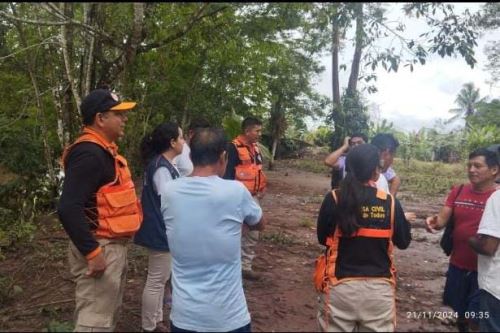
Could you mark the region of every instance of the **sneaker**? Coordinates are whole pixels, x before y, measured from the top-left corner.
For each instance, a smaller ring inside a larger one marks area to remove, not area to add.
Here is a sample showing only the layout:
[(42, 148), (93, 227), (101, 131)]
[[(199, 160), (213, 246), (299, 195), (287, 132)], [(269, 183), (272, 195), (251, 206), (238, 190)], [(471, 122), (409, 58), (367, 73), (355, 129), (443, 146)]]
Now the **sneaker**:
[(255, 281), (260, 279), (260, 275), (254, 271), (252, 270), (242, 270), (242, 275), (244, 279), (251, 280)]

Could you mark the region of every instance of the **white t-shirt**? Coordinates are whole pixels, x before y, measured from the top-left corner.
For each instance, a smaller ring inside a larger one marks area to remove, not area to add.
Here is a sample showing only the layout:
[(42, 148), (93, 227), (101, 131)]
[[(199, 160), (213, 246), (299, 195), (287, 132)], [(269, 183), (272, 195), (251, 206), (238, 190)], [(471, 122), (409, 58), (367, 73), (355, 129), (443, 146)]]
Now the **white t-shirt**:
[(193, 169), (193, 165), (191, 160), (190, 157), (190, 149), (189, 145), (185, 142), (184, 143), (182, 153), (174, 158), (173, 161), (174, 166), (177, 168), (181, 176), (188, 176), (192, 173)]
[(226, 180), (217, 176), (197, 177), (182, 177), (170, 182), (165, 194), (161, 199), (162, 214), (165, 221), (169, 247), (172, 257), (172, 278), (173, 292), (170, 318), (175, 326), (183, 329), (202, 332), (218, 331), (225, 332), (234, 330), (251, 323), (242, 283), (241, 248), (241, 238), (242, 224), (256, 225), (262, 217), (262, 210), (242, 183), (234, 180)]
[[(500, 300), (500, 245), (493, 256), (478, 255), (478, 280), (479, 288), (487, 291), (498, 299)], [(488, 235), (500, 239), (500, 190), (497, 190), (491, 195), (487, 201), (477, 233), (479, 234)]]
[(377, 181), (376, 182), (376, 187), (384, 191), (388, 194), (390, 194), (389, 187), (387, 180), (383, 174), (380, 174), (380, 175)]

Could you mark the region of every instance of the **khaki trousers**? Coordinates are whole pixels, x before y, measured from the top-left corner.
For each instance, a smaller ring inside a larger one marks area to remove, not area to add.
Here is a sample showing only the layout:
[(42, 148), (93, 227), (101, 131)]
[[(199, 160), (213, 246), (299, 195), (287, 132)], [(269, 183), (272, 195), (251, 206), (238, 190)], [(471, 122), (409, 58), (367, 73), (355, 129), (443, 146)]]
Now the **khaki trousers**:
[(319, 309), (317, 318), (320, 331), (325, 332), (393, 332), (395, 328), (396, 313), (395, 304), (395, 291), (393, 286), (387, 281), (379, 279), (364, 279), (362, 280), (352, 280), (341, 283), (336, 286), (329, 285), (329, 293), (321, 293), (318, 298), (319, 304)]
[[(242, 246), (241, 250), (242, 260), (242, 270), (252, 270), (252, 262), (255, 257), (255, 249), (258, 242), (261, 233), (257, 230), (250, 230), (244, 223), (242, 233)], [(256, 196), (251, 196), (257, 204), (260, 204)]]
[(70, 240), (69, 249), (69, 260), (70, 270), (75, 279), (76, 284), (75, 295), (75, 332), (111, 332), (115, 329), (120, 307), (122, 303), (123, 293), (126, 280), (127, 264), (127, 247), (128, 239), (97, 239), (103, 251), (107, 266), (102, 276), (98, 278), (89, 277), (85, 274), (88, 268), (87, 261)]
[(171, 273), (171, 256), (170, 252), (164, 251), (157, 251), (148, 249), (149, 254), (148, 263), (148, 274), (142, 297), (142, 327), (144, 330), (153, 331), (158, 323), (163, 321), (163, 303), (166, 283)]

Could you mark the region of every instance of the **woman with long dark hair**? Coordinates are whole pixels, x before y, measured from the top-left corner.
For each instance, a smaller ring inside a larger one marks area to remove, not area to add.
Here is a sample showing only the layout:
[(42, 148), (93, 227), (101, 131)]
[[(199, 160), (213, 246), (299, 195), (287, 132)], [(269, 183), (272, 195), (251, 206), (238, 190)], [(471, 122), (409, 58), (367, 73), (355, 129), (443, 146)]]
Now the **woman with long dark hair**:
[(143, 208), (144, 219), (141, 227), (134, 237), (134, 243), (148, 248), (148, 275), (142, 297), (142, 327), (144, 331), (152, 331), (156, 330), (165, 331), (169, 326), (163, 323), (163, 301), (166, 283), (171, 273), (171, 256), (169, 250), (165, 224), (161, 212), (161, 207), (165, 204), (162, 200), (162, 195), (168, 186), (169, 182), (179, 177), (179, 172), (173, 162), (174, 158), (182, 153), (184, 141), (182, 130), (175, 122), (165, 122), (156, 127), (151, 134), (146, 135), (141, 142), (140, 151), (144, 168), (143, 187), (141, 200)]
[(394, 331), (396, 314), (395, 307), (395, 271), (393, 259), (393, 244), (402, 249), (408, 248), (411, 240), (410, 227), (399, 201), (389, 194), (377, 189), (375, 183), (381, 173), (379, 151), (374, 145), (362, 144), (353, 148), (346, 157), (347, 176), (340, 182), (340, 188), (329, 193), (325, 197), (318, 216), (317, 229), (319, 243), (326, 246), (325, 255), (318, 260), (315, 275), (315, 285), (320, 294), (320, 308), (318, 314), (318, 323), (321, 331)]

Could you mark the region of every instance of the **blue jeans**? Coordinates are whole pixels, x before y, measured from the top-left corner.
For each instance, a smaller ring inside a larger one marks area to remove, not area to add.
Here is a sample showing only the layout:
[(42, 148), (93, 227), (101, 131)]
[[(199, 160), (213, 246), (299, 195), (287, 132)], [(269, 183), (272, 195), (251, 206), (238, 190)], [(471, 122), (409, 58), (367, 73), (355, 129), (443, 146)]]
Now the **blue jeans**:
[(479, 326), (481, 332), (500, 332), (500, 300), (495, 297), (488, 292), (484, 290), (480, 290), (480, 317)]
[[(242, 332), (251, 332), (251, 322), (246, 325), (231, 331), (229, 332), (233, 332), (237, 333)], [(171, 332), (193, 332), (191, 331), (176, 327), (172, 322), (171, 320), (170, 322)]]

